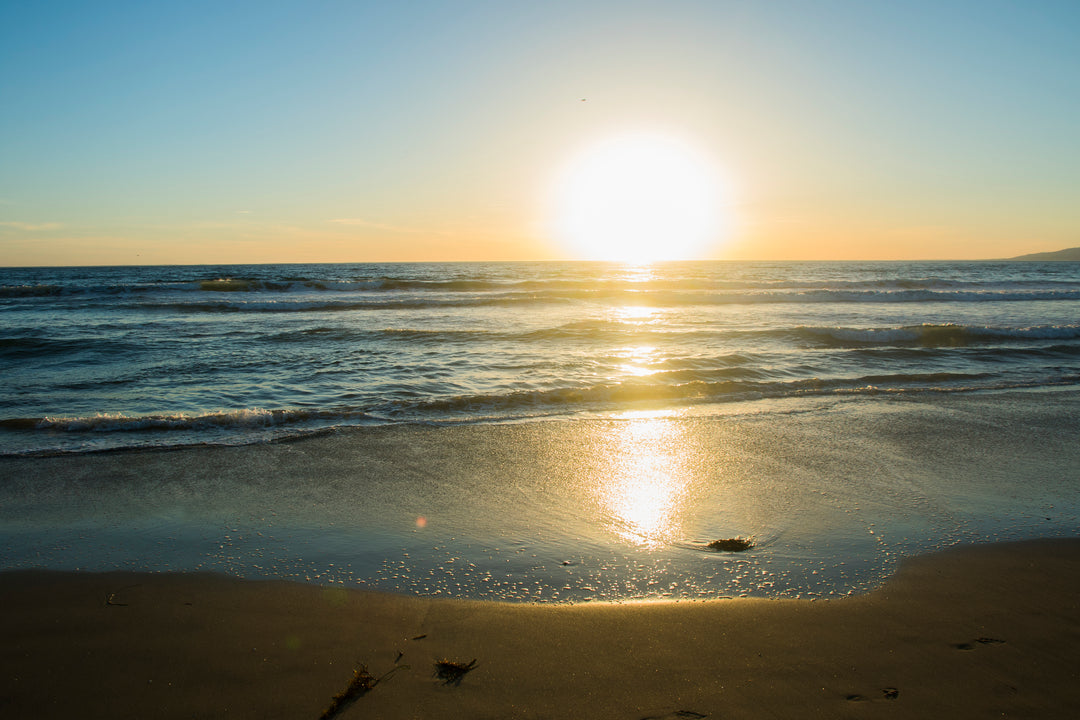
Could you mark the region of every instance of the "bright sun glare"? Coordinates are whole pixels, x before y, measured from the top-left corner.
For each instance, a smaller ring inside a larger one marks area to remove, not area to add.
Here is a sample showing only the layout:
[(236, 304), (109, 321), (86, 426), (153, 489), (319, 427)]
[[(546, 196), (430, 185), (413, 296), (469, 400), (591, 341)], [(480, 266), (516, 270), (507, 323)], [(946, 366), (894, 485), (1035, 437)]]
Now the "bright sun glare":
[(573, 159), (559, 178), (555, 190), (553, 216), (555, 236), (573, 253), (584, 259), (641, 263), (662, 260), (680, 260), (698, 258), (718, 237), (721, 221), (719, 186), (715, 173), (703, 154), (676, 139), (661, 135), (631, 134), (612, 138), (592, 146)]

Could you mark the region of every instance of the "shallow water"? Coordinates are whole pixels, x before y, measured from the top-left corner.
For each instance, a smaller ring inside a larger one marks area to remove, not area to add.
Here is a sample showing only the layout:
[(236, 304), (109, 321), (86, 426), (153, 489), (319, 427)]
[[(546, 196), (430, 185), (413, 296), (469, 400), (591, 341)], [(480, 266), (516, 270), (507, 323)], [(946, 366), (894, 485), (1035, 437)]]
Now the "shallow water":
[[(296, 579), (415, 594), (542, 602), (738, 596), (826, 597), (870, 590), (891, 572), (901, 558), (960, 543), (1075, 535), (1080, 525), (1080, 392), (1062, 389), (906, 395), (788, 398), (616, 414), (602, 418), (440, 426), (396, 425), (336, 430), (323, 436), (238, 446), (0, 458), (0, 541), (4, 568), (211, 570), (247, 577)], [(754, 547), (742, 553), (716, 553), (704, 548), (710, 540), (738, 536), (753, 538)]]

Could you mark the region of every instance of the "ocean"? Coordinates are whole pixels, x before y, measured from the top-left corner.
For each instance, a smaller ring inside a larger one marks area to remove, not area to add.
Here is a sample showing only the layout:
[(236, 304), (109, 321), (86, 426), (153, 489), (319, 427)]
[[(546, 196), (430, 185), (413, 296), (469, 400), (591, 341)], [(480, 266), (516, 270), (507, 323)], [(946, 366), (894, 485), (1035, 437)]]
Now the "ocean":
[[(0, 568), (209, 570), (249, 577), (280, 577), (421, 594), (532, 601), (743, 595), (814, 597), (862, 591), (882, 579), (902, 556), (966, 541), (1076, 533), (1077, 527), (1077, 390), (1080, 383), (1080, 263), (962, 262), (822, 263), (691, 262), (635, 266), (581, 263), (330, 264), (0, 269)], [(752, 537), (756, 546), (745, 554), (709, 552), (705, 544), (716, 535)]]
[(639, 267), (554, 263), (466, 264), (292, 265), (0, 269), (0, 365), (5, 379), (0, 395), (0, 453), (73, 452), (121, 447), (254, 442), (350, 426), (392, 423), (508, 422), (796, 396), (902, 394), (1066, 385), (1080, 382), (1080, 263), (688, 263)]

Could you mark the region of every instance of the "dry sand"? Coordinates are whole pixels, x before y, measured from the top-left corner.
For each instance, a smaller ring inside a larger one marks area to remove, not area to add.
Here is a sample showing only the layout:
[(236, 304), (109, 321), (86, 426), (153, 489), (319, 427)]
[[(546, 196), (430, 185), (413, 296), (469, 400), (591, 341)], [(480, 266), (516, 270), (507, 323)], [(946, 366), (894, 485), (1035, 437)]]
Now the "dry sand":
[[(903, 718), (1074, 717), (1080, 702), (1080, 543), (1080, 539), (965, 547), (908, 561), (885, 586), (866, 596), (818, 602), (750, 599), (617, 605), (536, 606), (421, 599), (275, 582), (253, 582), (199, 574), (77, 574), (21, 571), (0, 574), (4, 647), (0, 659), (0, 716), (7, 718), (318, 718), (362, 663), (378, 681), (371, 690), (343, 708), (339, 718), (755, 718)], [(436, 678), (434, 662), (443, 658), (476, 665), (454, 685)]]

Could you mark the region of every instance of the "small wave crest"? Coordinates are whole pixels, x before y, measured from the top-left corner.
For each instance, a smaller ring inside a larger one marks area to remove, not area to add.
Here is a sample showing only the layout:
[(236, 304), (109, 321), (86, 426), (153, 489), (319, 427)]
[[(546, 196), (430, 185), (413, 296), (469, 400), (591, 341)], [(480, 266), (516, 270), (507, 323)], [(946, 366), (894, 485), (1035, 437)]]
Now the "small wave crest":
[(585, 409), (598, 409), (643, 403), (682, 404), (713, 403), (810, 395), (904, 393), (930, 390), (947, 391), (1025, 386), (1020, 384), (994, 384), (994, 376), (982, 373), (940, 372), (880, 374), (833, 378), (805, 378), (790, 380), (724, 379), (725, 375), (739, 373), (733, 370), (711, 372), (712, 378), (677, 381), (679, 375), (666, 373), (624, 382), (604, 383), (588, 386), (515, 391), (502, 394), (482, 394), (395, 403), (388, 416), (408, 416), (417, 412), (426, 417), (440, 417), (461, 415), (484, 416), (573, 413)]
[(353, 291), (377, 289), (382, 287), (382, 283), (377, 281), (351, 282), (335, 282), (326, 280), (320, 281), (300, 278), (292, 279), (273, 280), (252, 278), (233, 278), (229, 277), (198, 281), (196, 285), (197, 289), (206, 292), (219, 292), (223, 293), (240, 292), (274, 292), (278, 293), (296, 290), (319, 291)]
[(867, 280), (803, 280), (696, 278), (615, 279), (598, 277), (496, 278), (450, 278), (434, 279), (386, 276), (314, 277), (250, 274), (192, 277), (166, 275), (158, 278), (111, 278), (99, 284), (76, 278), (64, 281), (0, 285), (0, 298), (28, 298), (64, 295), (86, 297), (147, 296), (184, 294), (301, 296), (306, 299), (346, 295), (354, 301), (361, 297), (374, 304), (400, 299), (415, 303), (468, 301), (474, 303), (595, 301), (644, 303), (660, 306), (769, 304), (1063, 301), (1080, 299), (1080, 291), (1073, 282), (1041, 280), (1037, 282), (1014, 281), (996, 282), (945, 280), (935, 278)]
[(38, 418), (17, 418), (0, 420), (0, 428), (19, 431), (40, 430), (73, 433), (102, 432), (180, 431), (216, 429), (247, 429), (286, 426), (322, 420), (342, 421), (363, 419), (366, 415), (361, 412), (314, 410), (293, 410), (252, 408), (247, 409), (200, 414), (170, 414), (132, 415), (120, 413), (101, 413), (89, 416), (64, 417), (58, 416), (49, 416)]
[(990, 341), (1015, 341), (1070, 340), (1080, 339), (1080, 325), (1046, 325), (1012, 328), (1008, 327), (972, 326), (953, 324), (924, 324), (890, 328), (805, 327), (794, 329), (795, 334), (814, 343), (830, 347), (856, 347), (880, 345), (939, 347), (962, 346)]
[(57, 285), (45, 284), (39, 284), (35, 285), (10, 285), (0, 286), (0, 298), (39, 297), (58, 295), (62, 292), (62, 287)]

